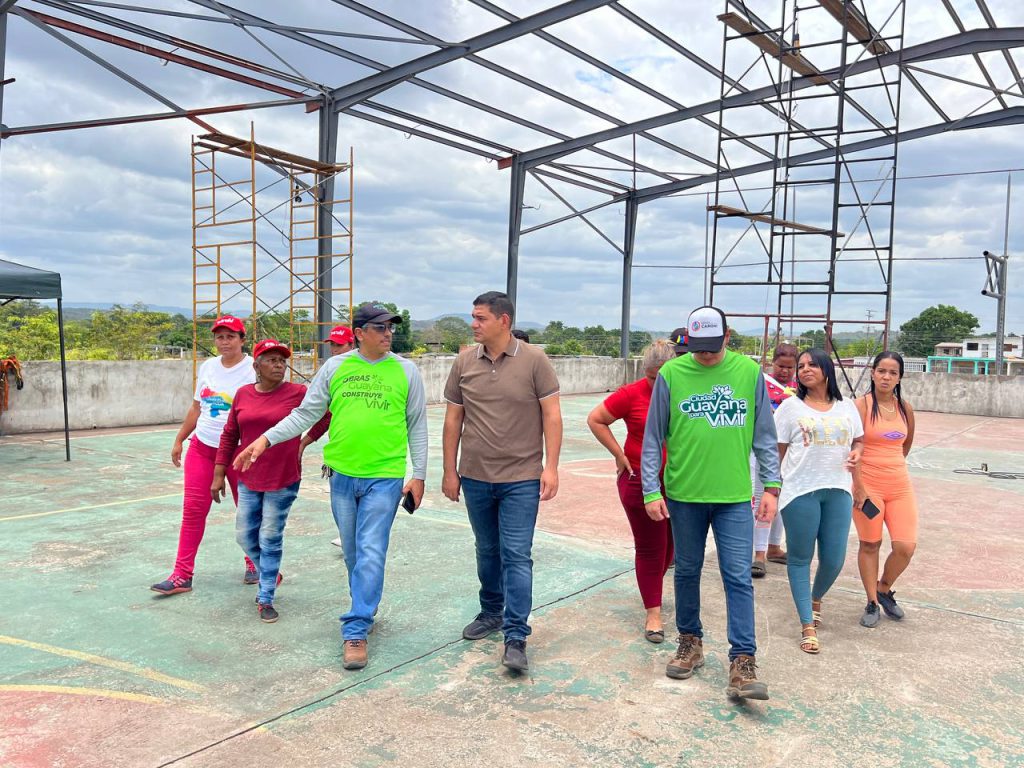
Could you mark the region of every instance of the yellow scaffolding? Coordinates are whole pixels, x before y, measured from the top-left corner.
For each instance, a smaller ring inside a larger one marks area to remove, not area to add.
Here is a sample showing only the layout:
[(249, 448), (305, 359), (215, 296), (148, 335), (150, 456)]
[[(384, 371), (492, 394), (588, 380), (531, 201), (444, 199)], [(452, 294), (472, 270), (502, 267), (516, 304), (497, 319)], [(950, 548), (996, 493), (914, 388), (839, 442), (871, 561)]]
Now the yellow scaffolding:
[[(290, 179), (289, 234), (290, 295), (289, 312), (290, 344), (293, 350), (302, 350), (292, 367), (292, 378), (302, 377), (320, 366), (322, 345), (316, 342), (328, 335), (331, 327), (339, 323), (349, 323), (352, 314), (353, 256), (353, 200), (354, 186), (352, 154), (350, 149), (349, 162), (326, 168), (293, 169)], [(324, 234), (320, 227), (324, 216), (332, 216), (331, 234)], [(318, 307), (322, 304), (330, 305), (331, 310), (327, 316), (318, 316)], [(333, 200), (325, 200), (328, 187), (336, 191)]]
[[(255, 143), (250, 137), (248, 153), (238, 148), (245, 142), (235, 139), (232, 151), (226, 155), (227, 147), (207, 135), (192, 138), (193, 359), (193, 381), (196, 377), (201, 352), (210, 352), (209, 332), (215, 319), (226, 312), (229, 302), (236, 302), (236, 308), (245, 300), (250, 328), (254, 325), (257, 314), (256, 167)], [(248, 162), (218, 163), (219, 157), (244, 158)], [(225, 180), (223, 173), (246, 173), (246, 177)]]
[[(348, 162), (327, 164), (256, 143), (252, 126), (248, 140), (214, 132), (192, 138), (193, 320), (193, 377), (202, 358), (216, 354), (208, 340), (214, 318), (229, 312), (245, 319), (250, 343), (270, 337), (288, 341), (293, 351), (291, 379), (309, 379), (322, 361), (320, 338), (325, 338), (331, 326), (350, 320), (352, 310), (353, 282), (353, 166), (351, 149)], [(324, 189), (341, 190), (327, 199)], [(329, 235), (324, 219), (331, 216)]]

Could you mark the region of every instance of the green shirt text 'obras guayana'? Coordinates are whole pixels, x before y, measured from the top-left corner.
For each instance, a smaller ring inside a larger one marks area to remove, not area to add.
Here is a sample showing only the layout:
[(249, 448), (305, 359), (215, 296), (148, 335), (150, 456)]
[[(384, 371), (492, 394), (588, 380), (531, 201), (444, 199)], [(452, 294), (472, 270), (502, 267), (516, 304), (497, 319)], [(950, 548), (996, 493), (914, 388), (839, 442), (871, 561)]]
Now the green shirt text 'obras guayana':
[(666, 362), (661, 368), (654, 387), (646, 424), (642, 452), (642, 480), (645, 503), (662, 498), (659, 479), (663, 442), (667, 452), (664, 480), (666, 495), (676, 501), (696, 503), (734, 503), (751, 500), (752, 492), (749, 458), (751, 450), (757, 455), (761, 480), (765, 487), (779, 487), (779, 464), (775, 429), (771, 406), (759, 366), (751, 359), (729, 350), (718, 364), (710, 367), (702, 365), (690, 354)]
[(332, 415), (328, 441), (324, 448), (324, 462), (338, 473), (359, 478), (401, 478), (405, 476), (407, 447), (411, 456), (414, 478), (426, 479), (427, 435), (424, 388), (417, 368), (412, 362), (393, 353), (376, 360), (368, 360), (356, 350), (328, 359), (316, 374), (301, 405), (265, 435), (272, 444), (291, 438), (310, 428), (329, 407)]

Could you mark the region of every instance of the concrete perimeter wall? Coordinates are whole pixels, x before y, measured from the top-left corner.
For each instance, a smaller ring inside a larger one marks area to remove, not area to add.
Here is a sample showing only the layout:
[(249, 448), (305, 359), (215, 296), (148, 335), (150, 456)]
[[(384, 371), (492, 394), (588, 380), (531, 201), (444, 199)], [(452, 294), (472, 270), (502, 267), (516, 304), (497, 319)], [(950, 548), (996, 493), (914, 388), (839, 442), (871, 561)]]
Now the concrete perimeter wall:
[[(160, 360), (156, 361), (68, 361), (69, 418), (71, 429), (85, 429), (179, 423), (192, 402), (192, 360)], [(0, 414), (0, 435), (61, 430), (63, 426), (60, 367), (58, 362), (28, 362), (23, 364), (25, 387), (21, 391), (11, 390), (8, 410)], [(623, 361), (618, 359), (560, 357), (553, 360), (564, 394), (609, 391), (637, 377), (638, 360)], [(417, 359), (429, 402), (443, 401), (443, 389), (454, 357), (429, 357)]]
[[(192, 400), (192, 363), (188, 360), (153, 361), (72, 361), (68, 363), (69, 412), (71, 429), (84, 429), (165, 424), (181, 421)], [(918, 410), (997, 417), (1024, 417), (1024, 376), (1002, 377), (959, 374), (908, 373), (904, 380), (904, 395)], [(24, 364), (25, 389), (10, 392), (9, 410), (0, 414), (0, 434), (10, 434), (61, 430), (63, 426), (59, 362), (31, 362)], [(564, 394), (572, 394), (610, 391), (640, 376), (639, 360), (624, 361), (612, 358), (554, 357), (553, 362)], [(442, 402), (444, 386), (453, 357), (429, 357), (416, 360), (422, 374), (429, 402)]]

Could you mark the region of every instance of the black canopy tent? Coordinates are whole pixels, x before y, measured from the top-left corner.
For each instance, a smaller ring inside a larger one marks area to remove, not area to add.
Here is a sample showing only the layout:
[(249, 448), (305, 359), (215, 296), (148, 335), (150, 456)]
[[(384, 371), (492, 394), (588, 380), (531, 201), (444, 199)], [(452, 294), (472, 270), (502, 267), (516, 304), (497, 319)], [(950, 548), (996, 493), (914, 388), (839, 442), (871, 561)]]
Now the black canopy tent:
[(56, 299), (59, 334), (66, 460), (70, 462), (70, 446), (67, 385), (65, 338), (62, 305), (61, 278), (59, 273), (35, 268), (0, 259), (0, 306), (17, 299)]

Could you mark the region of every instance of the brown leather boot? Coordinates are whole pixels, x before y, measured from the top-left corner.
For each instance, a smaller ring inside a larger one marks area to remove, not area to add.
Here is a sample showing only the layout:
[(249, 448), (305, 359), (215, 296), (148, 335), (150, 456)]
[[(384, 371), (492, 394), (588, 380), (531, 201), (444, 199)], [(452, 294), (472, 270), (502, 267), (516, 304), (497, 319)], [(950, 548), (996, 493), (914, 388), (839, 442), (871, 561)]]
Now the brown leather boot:
[(729, 685), (726, 690), (726, 694), (731, 698), (765, 700), (769, 698), (766, 684), (757, 680), (755, 657), (747, 655), (739, 655), (731, 663), (729, 672), (730, 676)]
[(702, 647), (702, 639), (694, 635), (688, 634), (680, 634), (678, 638), (679, 645), (674, 656), (668, 663), (666, 669), (666, 675), (671, 678), (678, 679), (686, 679), (692, 676), (695, 669), (704, 665), (704, 657)]
[(367, 642), (365, 638), (358, 640), (346, 640), (344, 644), (344, 655), (343, 668), (351, 670), (364, 668), (368, 662)]

